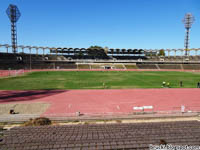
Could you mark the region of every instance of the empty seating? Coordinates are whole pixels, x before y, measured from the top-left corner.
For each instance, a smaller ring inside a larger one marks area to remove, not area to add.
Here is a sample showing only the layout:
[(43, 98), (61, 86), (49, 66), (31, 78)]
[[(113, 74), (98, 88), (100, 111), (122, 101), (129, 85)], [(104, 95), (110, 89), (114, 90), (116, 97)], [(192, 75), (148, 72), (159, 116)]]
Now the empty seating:
[(123, 65), (124, 64), (114, 64), (114, 68), (117, 69), (125, 69)]
[(100, 150), (111, 149), (129, 150), (136, 149), (149, 149), (149, 144), (159, 145), (161, 139), (165, 140), (167, 144), (186, 145), (199, 145), (200, 127), (200, 122), (196, 121), (182, 121), (180, 122), (168, 122), (150, 123), (146, 123), (110, 124), (98, 125), (96, 124), (80, 125), (49, 126), (29, 127), (20, 127), (14, 128), (9, 131), (4, 131), (3, 134), (4, 134), (2, 142), (0, 142), (0, 147), (3, 149), (33, 149), (35, 150), (52, 149), (60, 150), (65, 149), (96, 149)]
[(200, 70), (200, 64), (184, 64), (182, 65), (185, 70)]
[(90, 68), (89, 64), (78, 64), (78, 69), (90, 69)]
[[(141, 59), (138, 55), (137, 59), (127, 60), (125, 62), (120, 60), (74, 60), (75, 55), (73, 58), (71, 55), (64, 56), (60, 55), (53, 55), (31, 54), (19, 53), (15, 54), (9, 53), (0, 53), (0, 69), (8, 70), (9, 69), (15, 70), (16, 69), (58, 69), (56, 68), (63, 69), (103, 69), (107, 67), (113, 69), (177, 69), (196, 70), (200, 70), (199, 64), (196, 63), (200, 60), (200, 56), (189, 56), (185, 57), (181, 56), (167, 56), (163, 57), (157, 56), (147, 56), (149, 57), (145, 59)], [(179, 64), (175, 63), (175, 61), (180, 63)], [(121, 60), (121, 57), (117, 58)], [(148, 62), (150, 61), (156, 61), (154, 62)], [(76, 63), (80, 63), (77, 66)], [(182, 63), (187, 63), (189, 64), (184, 64)], [(125, 56), (123, 56), (124, 60)], [(135, 64), (133, 63), (137, 63), (137, 65)], [(181, 66), (183, 64), (182, 68)], [(164, 64), (159, 64), (162, 63)]]
[(160, 64), (158, 65), (160, 69), (181, 69), (181, 68), (180, 64)]
[(77, 65), (74, 63), (68, 63), (60, 62), (56, 62), (55, 64), (55, 68), (58, 69), (77, 69)]
[(104, 66), (103, 66), (99, 64), (91, 64), (91, 69), (104, 69)]
[(126, 69), (138, 69), (136, 65), (127, 65), (125, 64)]
[(137, 67), (140, 69), (157, 69), (156, 65), (154, 64), (137, 64)]

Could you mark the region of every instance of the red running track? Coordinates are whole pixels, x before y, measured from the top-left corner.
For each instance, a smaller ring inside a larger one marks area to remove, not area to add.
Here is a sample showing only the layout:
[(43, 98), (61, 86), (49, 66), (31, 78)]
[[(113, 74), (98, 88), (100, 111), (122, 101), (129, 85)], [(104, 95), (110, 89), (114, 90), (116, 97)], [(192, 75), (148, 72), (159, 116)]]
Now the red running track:
[(43, 102), (50, 103), (50, 106), (43, 115), (52, 115), (56, 116), (71, 115), (78, 111), (84, 114), (92, 115), (97, 114), (128, 114), (134, 112), (133, 109), (134, 106), (153, 106), (155, 111), (162, 113), (172, 112), (181, 110), (181, 105), (184, 105), (186, 107), (186, 111), (200, 111), (200, 89), (120, 89), (118, 90), (52, 90), (30, 91), (0, 91), (0, 104), (11, 103), (28, 103)]

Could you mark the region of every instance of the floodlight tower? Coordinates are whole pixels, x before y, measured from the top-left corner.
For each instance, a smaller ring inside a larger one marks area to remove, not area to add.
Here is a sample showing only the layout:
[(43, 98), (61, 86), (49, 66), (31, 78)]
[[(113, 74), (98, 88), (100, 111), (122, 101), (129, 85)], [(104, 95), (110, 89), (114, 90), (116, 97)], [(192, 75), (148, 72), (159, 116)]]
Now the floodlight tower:
[(190, 13), (186, 13), (184, 19), (183, 20), (184, 26), (185, 24), (186, 33), (184, 47), (185, 45), (185, 55), (187, 56), (188, 55), (189, 43), (189, 37), (190, 29), (192, 25), (195, 20), (193, 15)]
[(11, 36), (12, 46), (12, 50), (15, 54), (17, 51), (17, 32), (16, 23), (21, 15), (20, 11), (19, 10), (16, 5), (10, 4), (6, 11), (7, 14), (11, 22)]

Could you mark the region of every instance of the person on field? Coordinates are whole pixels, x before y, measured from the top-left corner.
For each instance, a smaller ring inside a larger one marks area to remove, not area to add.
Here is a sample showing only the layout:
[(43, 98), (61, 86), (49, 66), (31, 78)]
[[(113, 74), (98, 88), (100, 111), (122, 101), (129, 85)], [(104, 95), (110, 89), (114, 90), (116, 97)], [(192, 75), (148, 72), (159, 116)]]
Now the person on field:
[(181, 112), (184, 113), (185, 111), (185, 106), (183, 105), (181, 105)]
[(200, 88), (200, 82), (197, 83), (197, 88)]
[(162, 87), (165, 87), (166, 86), (166, 82), (164, 81), (163, 80)]
[(170, 87), (170, 83), (168, 81), (167, 86), (169, 89)]
[(103, 81), (103, 87), (105, 90), (105, 83)]
[(184, 86), (183, 85), (183, 82), (181, 80), (180, 82), (180, 87)]

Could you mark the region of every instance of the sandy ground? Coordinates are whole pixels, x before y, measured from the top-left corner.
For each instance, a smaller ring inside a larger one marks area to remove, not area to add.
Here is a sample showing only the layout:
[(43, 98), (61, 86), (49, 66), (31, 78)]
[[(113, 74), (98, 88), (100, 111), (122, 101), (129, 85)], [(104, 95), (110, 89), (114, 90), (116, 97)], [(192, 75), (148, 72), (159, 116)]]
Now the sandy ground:
[(14, 109), (15, 112), (21, 114), (37, 114), (39, 115), (45, 112), (50, 105), (51, 104), (45, 103), (28, 103), (30, 104), (24, 103), (25, 104), (19, 103), (11, 103), (7, 104), (0, 104), (0, 115), (5, 115), (9, 114), (10, 109)]

